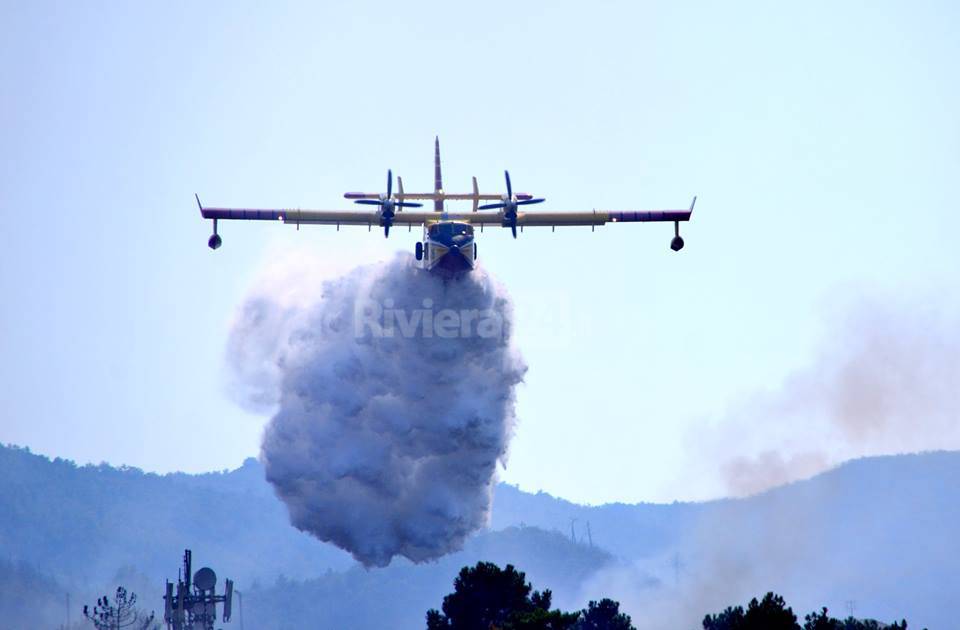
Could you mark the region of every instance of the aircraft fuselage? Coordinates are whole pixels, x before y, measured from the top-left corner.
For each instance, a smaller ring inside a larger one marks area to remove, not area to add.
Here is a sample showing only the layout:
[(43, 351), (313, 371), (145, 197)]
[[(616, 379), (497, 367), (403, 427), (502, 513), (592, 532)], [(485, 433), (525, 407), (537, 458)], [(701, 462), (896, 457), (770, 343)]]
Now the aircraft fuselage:
[(466, 222), (447, 220), (442, 220), (425, 225), (423, 241), (417, 244), (416, 256), (421, 262), (424, 269), (446, 275), (455, 275), (471, 271), (476, 266), (477, 250), (475, 241), (474, 226)]

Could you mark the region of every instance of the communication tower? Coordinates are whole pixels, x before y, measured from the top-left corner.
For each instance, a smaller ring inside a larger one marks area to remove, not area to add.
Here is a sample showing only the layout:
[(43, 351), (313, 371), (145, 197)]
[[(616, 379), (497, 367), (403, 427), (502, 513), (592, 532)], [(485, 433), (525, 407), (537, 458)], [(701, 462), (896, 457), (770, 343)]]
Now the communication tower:
[(184, 554), (184, 565), (176, 586), (167, 580), (166, 584), (164, 621), (169, 630), (213, 630), (217, 619), (217, 604), (222, 604), (222, 622), (229, 622), (232, 612), (233, 580), (225, 579), (224, 595), (216, 595), (217, 576), (211, 568), (204, 567), (192, 573), (192, 553), (188, 548)]

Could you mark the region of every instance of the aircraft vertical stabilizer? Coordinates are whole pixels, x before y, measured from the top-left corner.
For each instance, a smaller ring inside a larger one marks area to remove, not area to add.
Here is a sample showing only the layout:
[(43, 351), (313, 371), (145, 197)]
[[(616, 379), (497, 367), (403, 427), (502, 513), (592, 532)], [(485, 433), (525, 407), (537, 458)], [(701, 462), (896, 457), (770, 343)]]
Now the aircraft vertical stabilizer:
[[(439, 195), (442, 191), (442, 178), (440, 156), (439, 139), (437, 135), (435, 139), (435, 181), (434, 192)], [(442, 198), (436, 198), (434, 201), (434, 210), (437, 212), (443, 212), (444, 206)]]

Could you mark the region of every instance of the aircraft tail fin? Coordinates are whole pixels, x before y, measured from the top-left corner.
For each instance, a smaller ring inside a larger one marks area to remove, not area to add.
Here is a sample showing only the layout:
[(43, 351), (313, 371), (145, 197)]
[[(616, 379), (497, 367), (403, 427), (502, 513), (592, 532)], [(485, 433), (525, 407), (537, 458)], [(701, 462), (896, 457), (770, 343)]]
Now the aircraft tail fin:
[[(439, 139), (437, 135), (435, 139), (435, 157), (434, 161), (435, 171), (435, 181), (434, 192), (438, 194), (442, 192), (442, 177), (440, 155)], [(434, 200), (434, 210), (437, 212), (443, 212), (443, 198), (438, 198)]]

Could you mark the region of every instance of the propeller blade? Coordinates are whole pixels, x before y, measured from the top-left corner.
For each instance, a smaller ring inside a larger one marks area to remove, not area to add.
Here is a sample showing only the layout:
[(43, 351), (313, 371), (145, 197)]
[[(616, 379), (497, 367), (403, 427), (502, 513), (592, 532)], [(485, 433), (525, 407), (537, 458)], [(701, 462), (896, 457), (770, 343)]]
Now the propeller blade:
[(384, 226), (384, 230), (385, 238), (388, 238), (391, 225), (390, 223), (386, 223)]
[(364, 205), (375, 205), (379, 206), (383, 204), (381, 200), (364, 199), (354, 200), (354, 203)]
[(505, 203), (499, 202), (500, 203), (486, 204), (478, 206), (477, 210), (493, 209), (497, 209), (505, 207)]
[(517, 201), (517, 205), (527, 205), (541, 203), (546, 200), (543, 198), (537, 198), (533, 199), (529, 199)]
[(397, 202), (396, 205), (398, 207), (422, 207), (423, 205), (422, 203), (412, 202)]
[(515, 223), (511, 225), (511, 229), (513, 238), (516, 239), (517, 237), (517, 227)]
[(508, 195), (508, 200), (512, 198), (512, 189), (510, 177), (509, 172), (505, 170), (505, 176), (506, 184)]
[(388, 169), (387, 192), (387, 198), (388, 200), (391, 196), (392, 192), (392, 170)]

